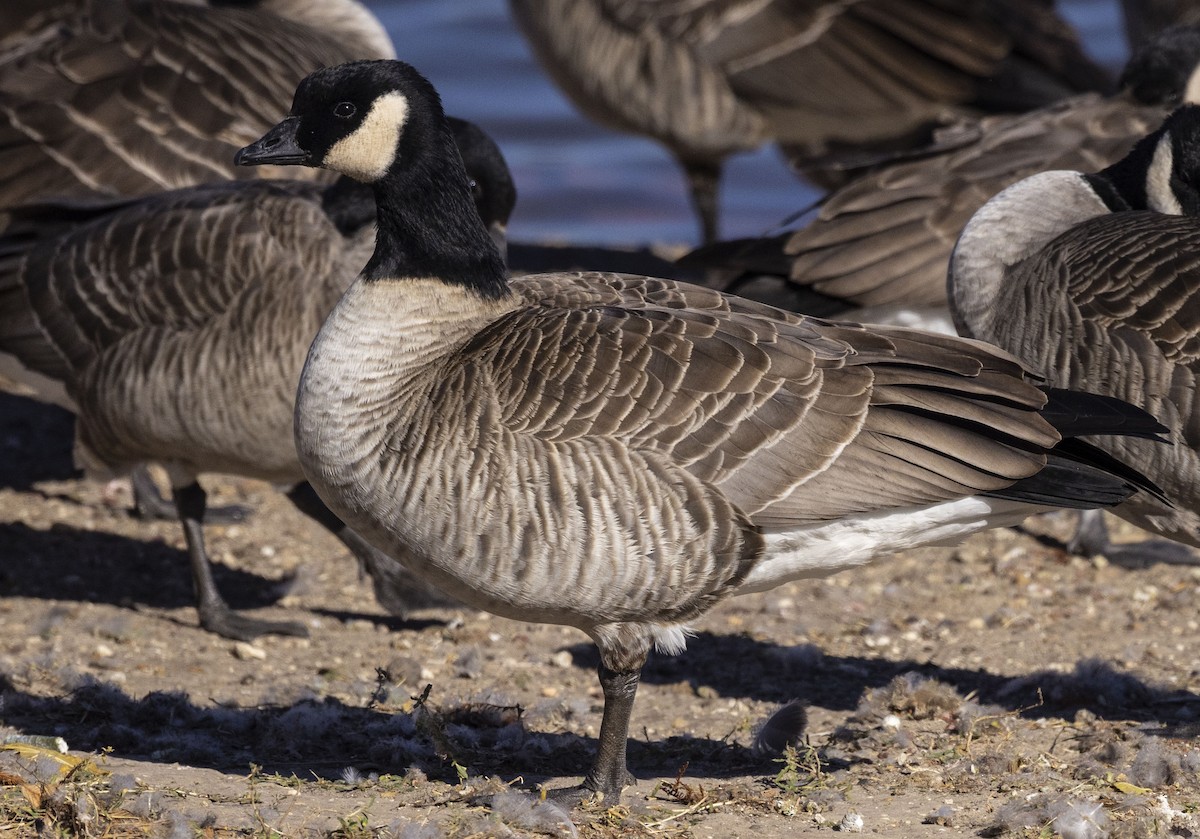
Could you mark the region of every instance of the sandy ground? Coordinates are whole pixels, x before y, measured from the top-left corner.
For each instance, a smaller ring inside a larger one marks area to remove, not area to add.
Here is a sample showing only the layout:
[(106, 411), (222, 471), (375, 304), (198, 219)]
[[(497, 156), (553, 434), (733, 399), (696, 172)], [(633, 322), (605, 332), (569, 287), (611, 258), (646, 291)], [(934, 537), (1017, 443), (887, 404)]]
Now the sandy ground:
[[(310, 639), (269, 637), (241, 646), (198, 629), (178, 525), (138, 521), (127, 513), (128, 496), (106, 497), (102, 486), (79, 479), (70, 467), (70, 417), (14, 397), (0, 396), (0, 733), (61, 736), (71, 749), (63, 759), (24, 746), (0, 751), (0, 836), (565, 836), (794, 837), (841, 831), (900, 837), (971, 836), (1200, 836), (1200, 709), (1196, 606), (1200, 569), (1175, 563), (1139, 567), (1068, 557), (1060, 546), (1072, 523), (1066, 514), (1029, 522), (1026, 532), (995, 531), (956, 548), (916, 551), (856, 572), (729, 601), (702, 620), (684, 655), (651, 658), (637, 699), (629, 758), (639, 782), (621, 799), (566, 813), (536, 799), (537, 786), (576, 783), (587, 765), (600, 719), (595, 650), (576, 630), (517, 623), (466, 610), (428, 612), (404, 624), (385, 616), (349, 555), (266, 485), (240, 480), (210, 480), (213, 501), (252, 506), (248, 522), (208, 530), (220, 585), (237, 607), (308, 622)], [(799, 747), (783, 758), (752, 751), (756, 728), (790, 699), (808, 709), (808, 725)]]

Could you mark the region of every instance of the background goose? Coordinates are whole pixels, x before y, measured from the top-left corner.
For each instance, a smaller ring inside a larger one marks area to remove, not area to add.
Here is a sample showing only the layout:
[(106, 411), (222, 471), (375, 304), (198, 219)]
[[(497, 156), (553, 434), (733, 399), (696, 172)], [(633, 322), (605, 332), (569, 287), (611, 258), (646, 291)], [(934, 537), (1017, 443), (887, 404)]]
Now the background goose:
[[(0, 228), (5, 222), (4, 209), (32, 202), (71, 197), (129, 197), (226, 178), (246, 178), (246, 171), (231, 165), (233, 153), (268, 127), (263, 116), (286, 106), (297, 80), (314, 68), (360, 57), (390, 57), (395, 54), (384, 29), (358, 0), (250, 0), (235, 4), (181, 0), (62, 0), (35, 4), (19, 0), (0, 9)], [(174, 507), (162, 499), (146, 471), (133, 471), (135, 507), (148, 518), (174, 518)], [(234, 507), (209, 510), (211, 520), (240, 519), (245, 510)], [(0, 388), (24, 393), (18, 382), (0, 377)], [(312, 171), (299, 168), (280, 174), (308, 180)]]
[(654, 0), (510, 0), (511, 10), (544, 67), (584, 113), (615, 129), (647, 135), (664, 144), (685, 169), (705, 243), (716, 238), (717, 190), (723, 158), (773, 139), (809, 175), (833, 153), (847, 149), (903, 147), (927, 141), (931, 127), (967, 113), (1028, 110), (1080, 91), (1106, 88), (1108, 77), (1086, 57), (1068, 26), (1055, 16), (1049, 4), (1032, 0), (992, 0), (950, 4), (928, 0), (855, 0), (851, 2), (762, 0), (710, 0), (669, 4)]
[[(230, 612), (214, 585), (201, 534), (206, 498), (195, 476), (201, 472), (230, 472), (290, 486), (302, 480), (291, 433), (295, 389), (306, 350), (323, 319), (373, 251), (375, 207), (368, 189), (346, 179), (329, 187), (290, 181), (222, 183), (163, 193), (112, 207), (53, 205), (22, 209), (0, 244), (0, 369), (34, 387), (39, 397), (77, 412), (78, 451), (88, 466), (112, 472), (149, 459), (167, 464), (173, 479), (176, 513), (184, 524), (203, 626), (229, 637), (245, 638), (266, 632), (299, 632), (301, 626), (253, 620)], [(455, 120), (453, 132), (469, 168), (476, 207), (493, 230), (502, 230), (516, 197), (500, 151), (477, 127)], [(338, 533), (372, 572), (382, 566), (303, 486), (289, 495), (299, 507)], [(381, 591), (383, 605), (401, 615), (432, 600), (430, 594), (391, 573)]]
[(1051, 506), (1111, 505), (1147, 484), (1138, 474), (1071, 436), (1080, 433), (1148, 433), (1162, 426), (1118, 401), (1033, 387), (1014, 358), (978, 342), (902, 329), (875, 329), (808, 319), (698, 287), (645, 277), (598, 274), (546, 274), (511, 281), (471, 206), (437, 94), (425, 79), (403, 62), (379, 61), (319, 70), (299, 85), (290, 115), (237, 158), (244, 164), (278, 163), (322, 166), (373, 184), (378, 210), (378, 237), (372, 258), (323, 325), (308, 355), (297, 396), (295, 439), (306, 476), (328, 506), (376, 546), (467, 603), (513, 618), (578, 626), (598, 644), (605, 701), (599, 753), (583, 787), (616, 797), (627, 781), (625, 742), (640, 671), (651, 645), (680, 651), (689, 621), (727, 596), (860, 565), (887, 551), (959, 538)]
[(989, 117), (946, 130), (933, 145), (868, 171), (824, 199), (816, 217), (799, 231), (764, 238), (723, 242), (686, 257), (687, 264), (717, 267), (741, 278), (732, 287), (765, 274), (789, 278), (790, 288), (778, 282), (758, 286), (772, 297), (808, 312), (829, 316), (860, 306), (869, 310), (852, 314), (855, 318), (877, 322), (909, 317), (915, 309), (926, 323), (933, 317), (947, 324), (945, 280), (951, 250), (966, 221), (991, 197), (1014, 181), (1051, 168), (1093, 171), (1119, 160), (1190, 92), (1200, 59), (1200, 27), (1178, 27), (1160, 33), (1131, 58), (1121, 77), (1122, 93), (1108, 98), (1089, 93), (1022, 115)]
[[(1143, 446), (1132, 440), (1108, 439), (1096, 445), (1144, 470), (1174, 503), (1141, 493), (1112, 511), (1142, 528), (1200, 548), (1200, 413), (1196, 410), (1195, 389), (1200, 370), (1200, 217), (1200, 106), (1184, 106), (1118, 164), (1093, 176), (1067, 171), (1042, 173), (1012, 186), (986, 204), (969, 222), (953, 254), (950, 277), (951, 304), (961, 333), (994, 343), (1014, 353), (1057, 386), (1088, 387), (1143, 406), (1170, 427), (1173, 446)], [(1111, 552), (1101, 519), (1095, 518), (1076, 543), (1090, 552)], [(1152, 558), (1159, 549), (1152, 544), (1141, 551)]]
[[(261, 0), (226, 4), (175, 0), (78, 0), (44, 4), (39, 14), (25, 18), (20, 3), (11, 12), (22, 35), (0, 42), (0, 200), (4, 207), (45, 198), (88, 193), (122, 198), (229, 177), (247, 177), (229, 165), (234, 152), (268, 127), (264, 116), (285, 107), (298, 80), (315, 68), (357, 58), (394, 56), (392, 45), (381, 25), (357, 0)], [(307, 179), (313, 175), (296, 170), (280, 174)]]

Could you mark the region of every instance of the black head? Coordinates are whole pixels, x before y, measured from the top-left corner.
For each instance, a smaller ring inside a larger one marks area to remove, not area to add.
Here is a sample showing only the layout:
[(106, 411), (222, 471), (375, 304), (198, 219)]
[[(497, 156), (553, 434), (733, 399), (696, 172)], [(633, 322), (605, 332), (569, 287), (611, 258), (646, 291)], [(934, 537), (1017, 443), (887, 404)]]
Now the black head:
[(354, 62), (316, 71), (304, 79), (297, 88), (289, 115), (257, 142), (240, 150), (234, 160), (240, 165), (295, 164), (326, 168), (370, 184), (384, 178), (396, 160), (410, 157), (404, 152), (428, 144), (445, 129), (440, 99), (431, 84), (412, 67), (400, 61), (380, 60)]
[(299, 83), (289, 115), (257, 142), (241, 150), (235, 159), (238, 164), (300, 164), (326, 168), (370, 185), (375, 198), (377, 231), (375, 251), (361, 275), (365, 281), (428, 277), (473, 288), (486, 298), (509, 294), (504, 262), (472, 203), (470, 183), (438, 96), (431, 84), (408, 64), (392, 60), (354, 62), (316, 71)]
[(1126, 157), (1089, 179), (1111, 209), (1153, 210), (1170, 214), (1200, 215), (1200, 105), (1184, 105), (1172, 113), (1158, 130), (1139, 141)]
[(1128, 61), (1120, 79), (1121, 87), (1129, 91), (1138, 101), (1148, 105), (1161, 105), (1165, 107), (1175, 107), (1184, 101), (1189, 83), (1200, 62), (1200, 27), (1179, 25), (1165, 29), (1144, 43)]
[(498, 222), (503, 225), (507, 224), (515, 205), (517, 195), (511, 172), (499, 147), (490, 136), (474, 123), (453, 117), (447, 119), (468, 174), (472, 180), (472, 189), (477, 209), (485, 223)]
[(471, 180), (472, 195), (479, 214), (501, 251), (505, 251), (506, 227), (516, 202), (516, 188), (506, 161), (494, 140), (478, 126), (468, 121), (448, 116), (447, 120), (467, 172)]

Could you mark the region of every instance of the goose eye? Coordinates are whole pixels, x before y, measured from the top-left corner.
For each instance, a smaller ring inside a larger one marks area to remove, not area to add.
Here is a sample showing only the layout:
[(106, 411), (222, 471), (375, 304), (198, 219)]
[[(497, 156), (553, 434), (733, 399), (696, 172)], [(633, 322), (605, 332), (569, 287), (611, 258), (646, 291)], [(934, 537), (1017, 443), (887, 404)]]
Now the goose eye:
[(354, 104), (350, 102), (341, 102), (336, 105), (334, 109), (335, 115), (340, 118), (348, 118), (353, 116), (356, 112), (356, 108)]
[(470, 178), (469, 185), (471, 190), (474, 195), (478, 196), (482, 192), (482, 188), (476, 180)]

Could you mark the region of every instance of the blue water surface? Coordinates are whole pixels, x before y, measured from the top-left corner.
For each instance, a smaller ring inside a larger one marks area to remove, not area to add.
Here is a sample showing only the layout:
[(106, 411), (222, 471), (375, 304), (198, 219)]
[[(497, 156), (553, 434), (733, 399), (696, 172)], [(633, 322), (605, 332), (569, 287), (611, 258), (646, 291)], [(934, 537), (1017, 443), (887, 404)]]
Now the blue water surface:
[[(514, 173), (520, 199), (508, 232), (517, 241), (629, 245), (653, 243), (693, 243), (697, 238), (696, 223), (689, 206), (684, 181), (672, 158), (654, 141), (610, 131), (579, 116), (537, 64), (510, 17), (506, 0), (365, 0), (389, 30), (401, 58), (415, 65), (439, 88), (448, 112), (478, 122), (499, 142)], [(770, 147), (756, 153), (737, 156), (728, 162), (720, 212), (723, 236), (754, 236), (772, 228), (783, 218), (818, 199), (820, 193), (793, 176)], [(1059, 0), (1060, 11), (1078, 28), (1091, 54), (1107, 66), (1119, 68), (1126, 58), (1117, 0)]]

